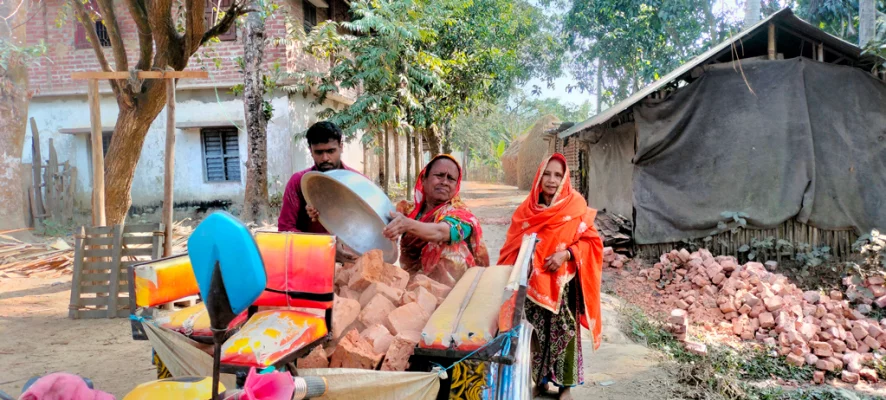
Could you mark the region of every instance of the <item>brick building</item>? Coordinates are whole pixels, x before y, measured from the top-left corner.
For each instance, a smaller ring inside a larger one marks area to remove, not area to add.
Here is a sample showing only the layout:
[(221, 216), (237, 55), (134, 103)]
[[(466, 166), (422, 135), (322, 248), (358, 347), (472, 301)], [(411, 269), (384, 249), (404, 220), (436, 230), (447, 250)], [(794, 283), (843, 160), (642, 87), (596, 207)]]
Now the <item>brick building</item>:
[[(227, 204), (241, 201), (245, 184), (246, 140), (242, 98), (231, 95), (230, 87), (244, 81), (235, 61), (243, 52), (243, 30), (238, 27), (215, 42), (208, 44), (190, 59), (188, 70), (208, 70), (209, 79), (183, 79), (177, 84), (175, 197), (177, 206), (220, 202)], [(27, 39), (31, 45), (43, 40), (48, 48), (48, 55), (29, 70), (30, 86), (34, 93), (29, 112), (38, 125), (44, 157), (51, 139), (61, 162), (67, 161), (77, 168), (76, 203), (88, 209), (91, 190), (90, 124), (85, 82), (70, 79), (71, 72), (100, 70), (97, 59), (81, 25), (70, 16), (63, 21), (56, 20), (66, 0), (45, 0), (28, 21)], [(292, 173), (312, 165), (306, 143), (293, 137), (317, 120), (313, 95), (279, 91), (270, 96), (275, 111), (268, 125), (268, 164), (272, 194), (281, 191)], [(164, 111), (152, 123), (145, 141), (132, 186), (133, 207), (159, 207), (162, 198), (165, 118)], [(348, 19), (349, 7), (344, 0), (277, 0), (281, 8), (266, 22), (266, 37), (272, 40), (285, 38), (289, 29), (309, 29), (319, 22), (329, 19), (340, 21)], [(267, 67), (277, 63), (290, 72), (328, 69), (328, 62), (302, 53), (297, 42), (280, 40), (281, 44), (267, 47), (264, 56)], [(116, 13), (131, 66), (137, 61), (138, 47), (136, 27), (124, 2), (115, 2)], [(105, 152), (112, 136), (118, 111), (116, 101), (107, 82), (100, 82), (101, 112)], [(358, 138), (345, 146), (345, 162), (357, 169), (363, 168), (363, 148)], [(231, 0), (207, 0), (207, 26), (219, 17), (214, 8), (226, 9)], [(110, 43), (102, 21), (97, 21), (97, 32), (109, 62), (113, 66)], [(350, 103), (354, 97), (352, 93), (328, 99), (324, 107), (342, 107)], [(22, 159), (24, 163), (32, 162), (30, 126)]]

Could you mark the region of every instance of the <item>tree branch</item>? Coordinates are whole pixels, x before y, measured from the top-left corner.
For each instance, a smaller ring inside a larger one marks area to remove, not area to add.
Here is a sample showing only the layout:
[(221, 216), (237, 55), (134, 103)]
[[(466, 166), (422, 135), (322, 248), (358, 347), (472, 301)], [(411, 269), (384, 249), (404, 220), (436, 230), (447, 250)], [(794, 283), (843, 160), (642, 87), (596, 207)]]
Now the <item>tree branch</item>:
[(205, 16), (206, 0), (185, 0), (185, 7), (186, 19), (185, 26), (185, 34), (184, 34), (186, 54), (190, 55), (196, 52), (202, 42), (203, 34), (205, 30), (204, 21)]
[(146, 8), (143, 0), (127, 0), (129, 11), (133, 18), (137, 26), (140, 55), (136, 67), (139, 70), (146, 70), (150, 68), (153, 55), (153, 41), (152, 30), (149, 22)]
[(181, 39), (176, 31), (171, 12), (172, 0), (151, 0), (148, 4), (147, 12), (148, 20), (150, 25), (155, 46), (158, 51), (153, 61), (152, 69), (165, 69), (166, 66), (171, 64), (175, 69), (180, 70), (186, 65), (186, 58), (182, 60), (184, 56), (184, 50), (181, 46)]
[(245, 8), (245, 3), (239, 3), (235, 0), (227, 11), (226, 9), (224, 17), (214, 26), (207, 30), (203, 35), (199, 45), (204, 44), (213, 38), (221, 34), (225, 33), (232, 28), (237, 18), (249, 12), (258, 12), (255, 10)]
[(97, 3), (102, 17), (102, 21), (106, 29), (110, 41), (115, 62), (116, 71), (128, 71), (128, 62), (125, 47), (120, 34), (119, 27), (113, 4), (111, 0), (98, 0)]
[[(108, 63), (96, 33), (95, 24), (93, 20), (87, 11), (83, 3), (78, 0), (70, 0), (69, 2), (74, 8), (78, 21), (80, 22), (84, 29), (88, 39), (95, 53), (100, 66), (104, 72), (108, 72), (112, 71)], [(119, 95), (119, 88), (116, 80), (109, 80), (110, 84), (116, 96)]]

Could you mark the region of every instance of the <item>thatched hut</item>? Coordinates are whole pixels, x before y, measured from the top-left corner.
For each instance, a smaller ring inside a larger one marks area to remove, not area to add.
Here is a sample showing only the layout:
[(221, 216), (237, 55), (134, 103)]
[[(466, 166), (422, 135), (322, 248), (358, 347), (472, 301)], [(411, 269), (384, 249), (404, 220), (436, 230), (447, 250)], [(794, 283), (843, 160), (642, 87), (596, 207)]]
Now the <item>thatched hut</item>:
[(525, 139), (526, 135), (522, 135), (512, 141), (506, 150), (502, 155), (502, 167), (505, 184), (511, 186), (518, 186), (518, 181), (517, 177), (518, 173), (518, 159), (521, 142)]
[(539, 165), (545, 157), (549, 155), (548, 148), (549, 135), (548, 132), (559, 127), (561, 122), (558, 118), (552, 115), (546, 115), (538, 120), (530, 129), (527, 133), (519, 146), (517, 161), (517, 186), (523, 190), (529, 190), (532, 186), (534, 177)]

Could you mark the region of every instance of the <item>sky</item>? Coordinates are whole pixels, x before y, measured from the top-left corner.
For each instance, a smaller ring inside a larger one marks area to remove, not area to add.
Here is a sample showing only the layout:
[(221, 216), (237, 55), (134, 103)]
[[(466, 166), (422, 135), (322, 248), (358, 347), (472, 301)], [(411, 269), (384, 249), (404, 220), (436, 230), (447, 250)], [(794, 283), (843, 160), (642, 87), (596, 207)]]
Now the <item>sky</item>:
[[(553, 88), (548, 88), (546, 83), (538, 79), (534, 79), (528, 82), (522, 88), (527, 95), (532, 96), (533, 87), (537, 86), (541, 88), (541, 93), (537, 98), (555, 98), (559, 99), (561, 103), (571, 103), (577, 105), (587, 101), (594, 103), (595, 99), (594, 95), (589, 93), (583, 93), (579, 90), (575, 89), (570, 93), (565, 88), (570, 85), (576, 86), (576, 81), (572, 76), (567, 73), (555, 80)], [(736, 19), (744, 19), (744, 14), (743, 7), (746, 0), (715, 0), (713, 10), (715, 13), (725, 9), (734, 10)]]

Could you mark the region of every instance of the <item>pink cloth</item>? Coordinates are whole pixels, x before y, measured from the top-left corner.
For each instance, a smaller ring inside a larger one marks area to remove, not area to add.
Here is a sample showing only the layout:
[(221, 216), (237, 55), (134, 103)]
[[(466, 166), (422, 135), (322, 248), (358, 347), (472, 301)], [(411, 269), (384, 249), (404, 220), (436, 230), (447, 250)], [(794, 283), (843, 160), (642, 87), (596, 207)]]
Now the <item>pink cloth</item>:
[(115, 400), (115, 397), (110, 394), (89, 388), (85, 381), (80, 377), (76, 375), (65, 373), (53, 373), (40, 378), (25, 392), (21, 396), (18, 400)]
[(255, 367), (251, 368), (246, 380), (242, 391), (240, 395), (240, 400), (262, 400), (291, 399), (295, 389), (295, 385), (292, 376), (287, 372), (276, 372), (264, 374), (257, 374)]

